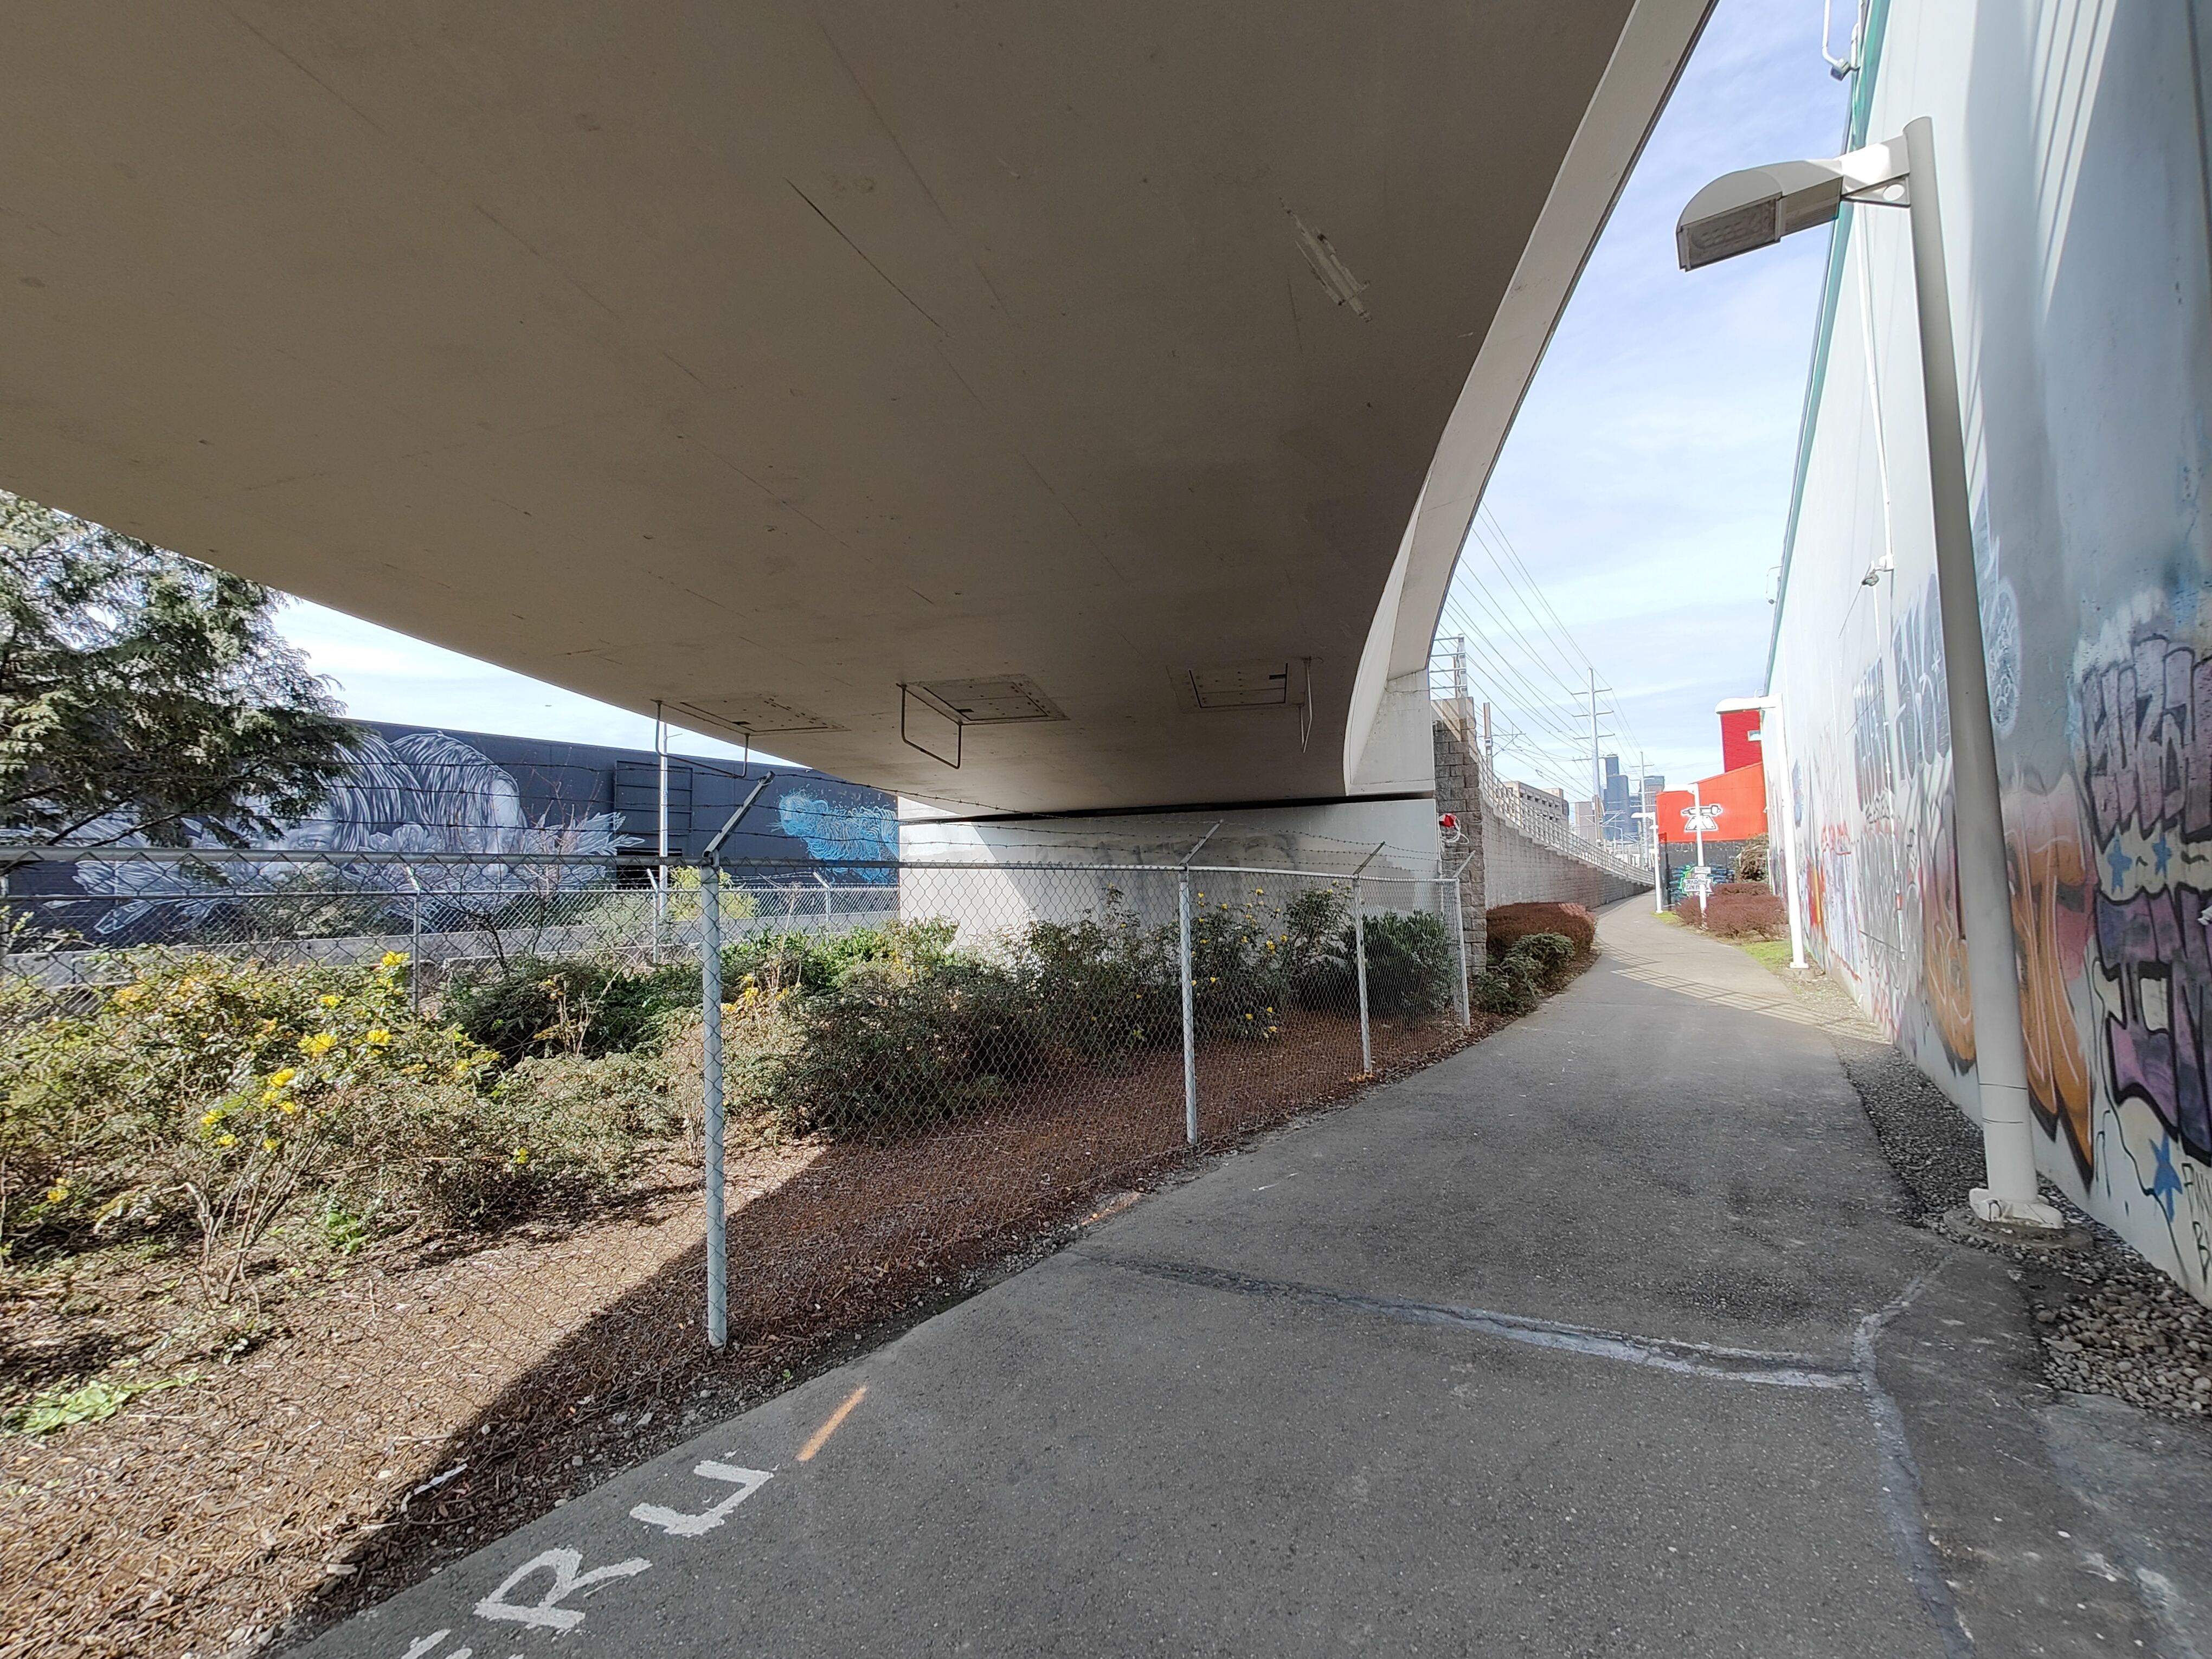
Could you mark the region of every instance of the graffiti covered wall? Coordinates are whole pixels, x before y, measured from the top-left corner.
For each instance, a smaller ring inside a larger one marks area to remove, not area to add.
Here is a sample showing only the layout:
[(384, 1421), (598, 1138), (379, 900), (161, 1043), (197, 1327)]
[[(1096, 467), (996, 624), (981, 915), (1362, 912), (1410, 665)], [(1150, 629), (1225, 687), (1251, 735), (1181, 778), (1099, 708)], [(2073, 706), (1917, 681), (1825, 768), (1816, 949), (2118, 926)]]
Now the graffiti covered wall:
[[(2113, 0), (1876, 0), (1850, 142), (1892, 137), (1918, 114), (1934, 120), (1960, 354), (1984, 630), (2000, 759), (2039, 1161), (2045, 1174), (2206, 1301), (2212, 1293), (2212, 528), (2202, 513), (2212, 374), (2212, 191), (2205, 122), (2212, 0), (2124, 6)], [(1869, 207), (1838, 222), (1810, 390), (1770, 688), (1781, 695), (1792, 769), (1770, 786), (1797, 827), (1809, 947), (1929, 1073), (1971, 1111), (1974, 1047), (1950, 823), (1950, 738), (1935, 585), (1912, 275), (1904, 214)]]

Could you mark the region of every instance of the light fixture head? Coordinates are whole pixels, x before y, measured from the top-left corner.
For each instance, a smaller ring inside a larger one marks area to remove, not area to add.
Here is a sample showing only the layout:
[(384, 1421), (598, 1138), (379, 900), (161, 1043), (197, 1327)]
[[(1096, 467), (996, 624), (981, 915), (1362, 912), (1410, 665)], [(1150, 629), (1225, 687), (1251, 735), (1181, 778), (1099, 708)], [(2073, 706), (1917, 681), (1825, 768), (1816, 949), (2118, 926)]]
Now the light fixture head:
[(1677, 226), (1677, 256), (1682, 270), (1691, 270), (1778, 242), (1784, 236), (1833, 221), (1845, 196), (1902, 178), (1906, 171), (1902, 139), (1868, 147), (1834, 159), (1785, 161), (1728, 173), (1699, 190), (1682, 212)]

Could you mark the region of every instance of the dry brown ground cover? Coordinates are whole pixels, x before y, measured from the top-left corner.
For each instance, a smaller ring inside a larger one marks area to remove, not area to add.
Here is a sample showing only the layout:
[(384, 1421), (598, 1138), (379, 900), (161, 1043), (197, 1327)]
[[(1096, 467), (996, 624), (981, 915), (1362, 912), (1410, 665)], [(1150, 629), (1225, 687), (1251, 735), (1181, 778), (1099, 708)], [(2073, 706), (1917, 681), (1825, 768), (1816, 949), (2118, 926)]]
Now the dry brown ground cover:
[[(313, 1627), (388, 1595), (600, 1480), (970, 1288), (990, 1265), (1071, 1234), (1091, 1212), (1184, 1164), (1181, 1053), (1148, 1051), (1118, 1076), (1078, 1066), (1030, 1080), (1012, 1099), (921, 1134), (882, 1141), (751, 1146), (730, 1158), (731, 1346), (718, 1355), (704, 1345), (697, 1166), (673, 1158), (616, 1204), (472, 1238), (416, 1238), (368, 1253), (338, 1268), (271, 1270), (257, 1316), (198, 1331), (199, 1352), (245, 1351), (200, 1362), (201, 1382), (138, 1398), (110, 1421), (0, 1440), (0, 1659), (222, 1653)], [(0, 1365), (35, 1380), (82, 1374), (175, 1329), (189, 1310), (190, 1273), (175, 1259), (118, 1262), (60, 1280), (19, 1273), (0, 1285)], [(1348, 1017), (1299, 1015), (1274, 1042), (1213, 1044), (1199, 1057), (1204, 1137), (1210, 1150), (1360, 1089), (1356, 1024)], [(1375, 1023), (1376, 1076), (1388, 1076), (1440, 1058), (1502, 1023), (1478, 1014), (1472, 1036), (1449, 1018)]]

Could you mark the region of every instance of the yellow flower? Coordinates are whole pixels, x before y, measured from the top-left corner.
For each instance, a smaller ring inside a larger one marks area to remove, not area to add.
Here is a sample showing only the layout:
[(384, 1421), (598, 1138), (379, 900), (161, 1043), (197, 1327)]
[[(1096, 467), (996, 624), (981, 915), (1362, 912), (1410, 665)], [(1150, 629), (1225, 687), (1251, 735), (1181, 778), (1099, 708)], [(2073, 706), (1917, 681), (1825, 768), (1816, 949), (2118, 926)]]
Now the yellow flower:
[(270, 1076), (270, 1084), (272, 1088), (283, 1088), (295, 1080), (298, 1074), (296, 1068), (287, 1066), (281, 1068)]
[(66, 1181), (58, 1181), (45, 1192), (45, 1200), (49, 1203), (58, 1203), (68, 1197), (70, 1190), (69, 1184)]
[(212, 1127), (221, 1121), (224, 1113), (219, 1109), (210, 1110), (201, 1116), (199, 1122), (203, 1127)]
[(337, 1040), (334, 1033), (325, 1031), (300, 1039), (298, 1045), (302, 1053), (311, 1057), (320, 1057), (335, 1046)]
[(529, 1153), (526, 1147), (517, 1147), (514, 1153), (514, 1162), (519, 1165), (526, 1164), (529, 1159)]
[(465, 1078), (470, 1069), (470, 1061), (465, 1059), (454, 1062), (452, 1070), (452, 1075), (457, 1079)]
[(277, 1103), (279, 1111), (288, 1115), (297, 1115), (301, 1109), (297, 1102), (290, 1099), (285, 1099)]
[(386, 969), (396, 968), (405, 964), (409, 959), (406, 955), (395, 951), (384, 953), (380, 962), (380, 967)]
[(236, 1146), (236, 1138), (234, 1134), (227, 1133), (218, 1137), (216, 1143), (220, 1146), (229, 1147)]
[(128, 1004), (139, 1000), (145, 994), (146, 988), (141, 985), (128, 985), (117, 989), (112, 1000), (119, 1004)]
[(319, 999), (319, 1006), (326, 1008), (334, 1008), (339, 1006), (342, 1000), (341, 997), (334, 994), (326, 994)]
[(392, 1039), (390, 1031), (383, 1028), (374, 1028), (367, 1033), (364, 1041), (369, 1046), (378, 1048), (387, 1047)]
[(264, 1137), (262, 1142), (262, 1148), (265, 1151), (276, 1151), (281, 1147), (281, 1141), (275, 1137)]

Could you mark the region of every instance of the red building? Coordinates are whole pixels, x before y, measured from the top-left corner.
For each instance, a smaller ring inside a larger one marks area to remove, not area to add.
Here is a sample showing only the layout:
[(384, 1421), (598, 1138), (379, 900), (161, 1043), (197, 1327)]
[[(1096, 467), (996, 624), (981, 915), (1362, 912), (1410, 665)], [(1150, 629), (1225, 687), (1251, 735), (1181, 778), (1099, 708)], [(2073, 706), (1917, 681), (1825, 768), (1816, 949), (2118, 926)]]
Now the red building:
[(1759, 732), (1764, 712), (1757, 709), (1731, 709), (1720, 713), (1723, 773), (1731, 773), (1761, 763)]

